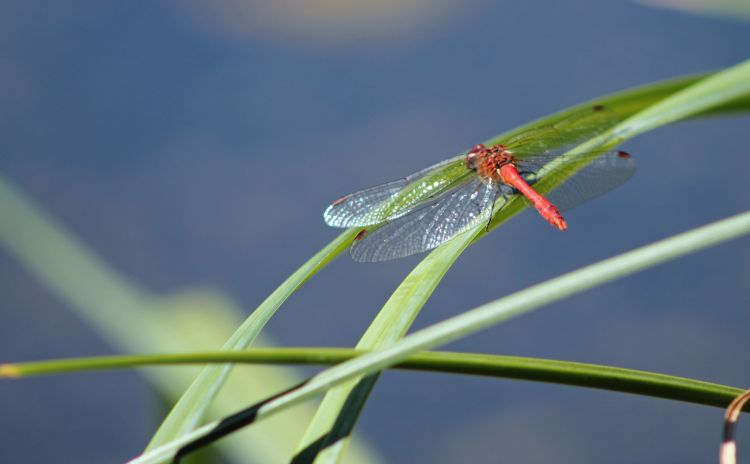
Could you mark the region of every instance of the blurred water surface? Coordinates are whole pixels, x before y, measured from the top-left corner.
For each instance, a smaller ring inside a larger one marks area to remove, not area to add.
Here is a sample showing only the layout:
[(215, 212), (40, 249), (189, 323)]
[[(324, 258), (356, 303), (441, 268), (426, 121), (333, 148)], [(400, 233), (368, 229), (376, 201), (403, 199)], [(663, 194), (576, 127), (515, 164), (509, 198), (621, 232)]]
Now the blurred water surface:
[[(250, 311), (294, 269), (339, 233), (323, 225), (321, 210), (341, 194), (405, 175), (511, 127), (596, 96), (672, 76), (727, 67), (750, 56), (750, 26), (743, 22), (679, 14), (623, 1), (513, 2), (458, 0), (391, 2), (300, 1), (155, 2), (73, 1), (62, 3), (8, 0), (0, 8), (0, 170), (109, 263), (152, 292), (166, 295), (200, 283), (222, 289)], [(391, 462), (474, 462), (706, 462), (716, 458), (721, 410), (615, 394), (554, 386), (418, 373), (387, 373), (377, 387), (357, 429)], [(527, 212), (468, 250), (441, 284), (415, 325), (420, 327), (576, 267), (746, 209), (750, 195), (747, 117), (682, 123), (640, 137), (623, 147), (637, 157), (638, 173), (625, 187), (568, 214), (569, 232), (561, 234)], [(741, 386), (750, 384), (742, 353), (748, 352), (750, 241), (746, 238), (609, 285), (457, 343), (451, 349), (558, 358), (654, 370)], [(154, 403), (136, 373), (117, 372), (35, 379), (0, 384), (4, 414), (0, 415), (0, 462), (44, 462), (62, 456), (77, 456), (77, 462), (113, 462), (139, 452), (155, 427)], [(418, 257), (380, 264), (357, 264), (343, 256), (292, 297), (267, 327), (279, 344), (351, 346)], [(4, 320), (0, 327), (2, 361), (108, 353), (112, 348), (72, 315), (54, 295), (4, 253), (0, 253), (0, 291)]]

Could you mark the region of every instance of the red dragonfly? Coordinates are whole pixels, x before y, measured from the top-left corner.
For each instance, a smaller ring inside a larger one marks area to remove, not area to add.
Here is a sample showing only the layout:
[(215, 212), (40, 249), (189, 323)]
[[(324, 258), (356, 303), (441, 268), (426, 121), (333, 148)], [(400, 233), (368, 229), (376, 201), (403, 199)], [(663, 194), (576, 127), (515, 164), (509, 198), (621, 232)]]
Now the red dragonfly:
[[(463, 154), (421, 170), (402, 179), (372, 187), (337, 199), (323, 213), (327, 224), (334, 227), (363, 227), (351, 247), (352, 258), (358, 261), (382, 261), (407, 256), (434, 248), (460, 233), (484, 223), (488, 224), (494, 211), (499, 211), (515, 197), (522, 196), (535, 208), (542, 217), (559, 230), (566, 230), (567, 224), (560, 211), (574, 207), (619, 186), (632, 176), (636, 166), (630, 155), (622, 151), (595, 151), (568, 158), (563, 155), (571, 148), (613, 126), (618, 120), (615, 113), (599, 105), (575, 113), (554, 124), (535, 127), (513, 137), (507, 143), (490, 146), (476, 145)], [(539, 193), (536, 185), (552, 188), (546, 196)]]

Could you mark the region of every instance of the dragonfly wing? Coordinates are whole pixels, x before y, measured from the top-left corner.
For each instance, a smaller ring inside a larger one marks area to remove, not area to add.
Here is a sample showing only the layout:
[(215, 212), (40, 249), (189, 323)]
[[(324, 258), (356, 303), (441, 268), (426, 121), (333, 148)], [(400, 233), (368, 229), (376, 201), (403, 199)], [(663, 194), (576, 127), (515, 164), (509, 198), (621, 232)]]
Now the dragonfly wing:
[[(571, 209), (591, 199), (604, 194), (623, 184), (635, 173), (635, 162), (629, 154), (621, 151), (587, 153), (575, 159), (588, 163), (575, 172), (573, 167), (562, 166), (551, 173), (543, 177), (544, 182), (551, 181), (552, 184), (560, 183), (545, 196), (561, 210)], [(531, 158), (519, 163), (522, 170), (536, 172), (551, 160), (543, 157)], [(526, 180), (533, 183), (537, 181), (532, 173)]]
[(398, 218), (368, 233), (354, 243), (351, 248), (351, 253), (354, 260), (367, 262), (382, 261), (403, 257), (432, 249), (447, 241), (459, 233), (489, 220), (492, 212), (492, 205), (499, 191), (496, 183), (482, 181), (478, 176), (477, 178), (421, 206), (407, 215)]
[(353, 193), (333, 202), (324, 212), (324, 219), (328, 226), (345, 228), (359, 226), (364, 226), (378, 223), (384, 220), (381, 204), (392, 197), (407, 185), (407, 180), (404, 178)]
[(359, 191), (345, 196), (333, 202), (324, 212), (324, 220), (329, 226), (346, 228), (351, 227), (359, 227), (377, 224), (406, 213), (420, 203), (421, 198), (413, 198), (412, 202), (406, 201), (392, 207), (388, 207), (387, 201), (393, 198), (402, 190), (409, 185), (427, 176), (452, 163), (458, 164), (459, 158), (451, 158), (416, 172), (404, 178)]
[(510, 139), (504, 144), (513, 154), (518, 159), (542, 155), (552, 156), (562, 154), (579, 144), (602, 133), (616, 124), (620, 119), (617, 113), (600, 105), (596, 105), (579, 111), (555, 123), (534, 127)]

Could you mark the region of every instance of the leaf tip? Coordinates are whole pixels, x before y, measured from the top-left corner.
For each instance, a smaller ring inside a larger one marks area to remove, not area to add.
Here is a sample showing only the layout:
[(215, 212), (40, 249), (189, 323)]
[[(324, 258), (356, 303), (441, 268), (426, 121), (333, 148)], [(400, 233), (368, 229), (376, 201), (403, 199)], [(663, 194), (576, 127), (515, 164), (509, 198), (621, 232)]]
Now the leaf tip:
[(15, 365), (11, 364), (0, 364), (0, 378), (17, 378), (21, 377), (20, 371)]

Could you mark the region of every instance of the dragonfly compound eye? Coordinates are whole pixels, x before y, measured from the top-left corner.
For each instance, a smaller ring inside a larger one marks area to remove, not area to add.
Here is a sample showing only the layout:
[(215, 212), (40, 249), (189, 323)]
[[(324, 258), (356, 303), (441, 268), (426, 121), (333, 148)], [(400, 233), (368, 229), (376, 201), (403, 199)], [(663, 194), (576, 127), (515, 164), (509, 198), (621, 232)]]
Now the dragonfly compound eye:
[(466, 168), (472, 170), (476, 170), (477, 166), (477, 153), (473, 151), (471, 151), (466, 155), (465, 162)]

